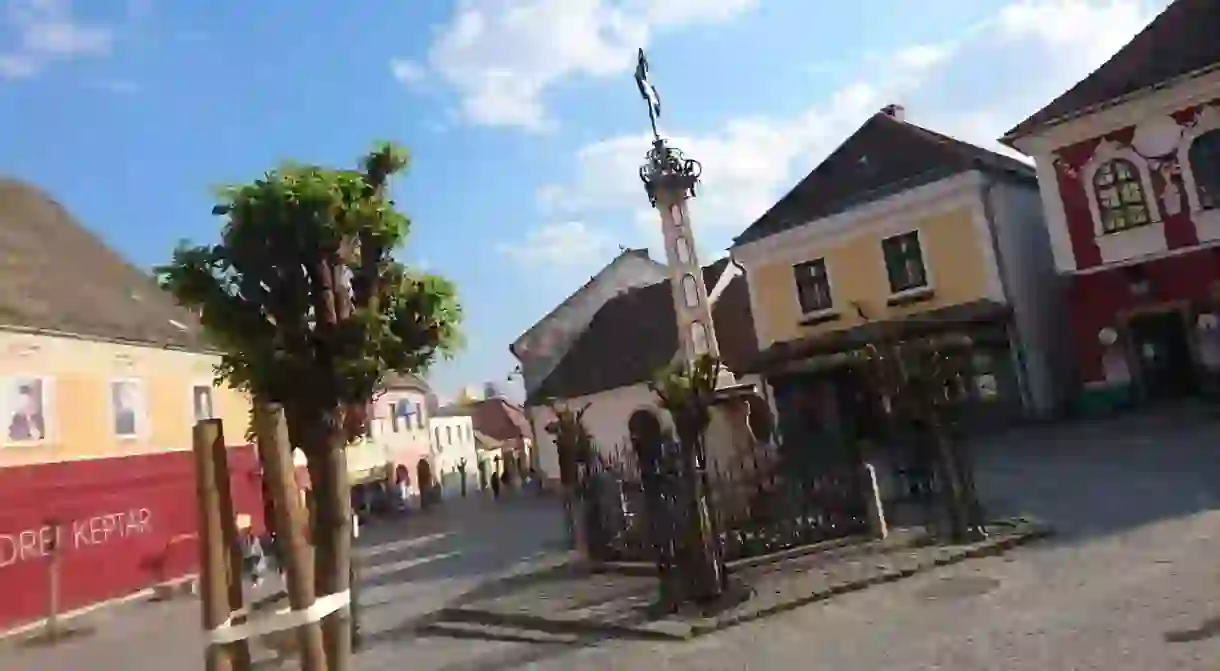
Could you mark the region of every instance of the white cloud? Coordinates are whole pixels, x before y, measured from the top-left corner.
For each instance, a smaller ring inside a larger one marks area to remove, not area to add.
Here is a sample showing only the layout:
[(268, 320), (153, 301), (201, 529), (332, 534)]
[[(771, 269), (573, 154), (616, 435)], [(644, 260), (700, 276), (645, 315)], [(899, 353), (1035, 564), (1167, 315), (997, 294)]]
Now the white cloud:
[(458, 0), (452, 20), (440, 30), (427, 55), (427, 69), (451, 86), (458, 96), (461, 115), (464, 120), (481, 125), (543, 130), (553, 124), (542, 101), (546, 92), (558, 82), (575, 77), (604, 77), (629, 71), (637, 47), (646, 46), (652, 33), (695, 23), (722, 22), (754, 7), (759, 0)]
[[(695, 135), (673, 132), (671, 141), (705, 166), (699, 195), (691, 204), (704, 249), (723, 248), (880, 107), (893, 101), (905, 104), (909, 120), (994, 150), (1008, 151), (994, 142), (1003, 132), (1088, 74), (1139, 31), (1153, 17), (1140, 0), (1019, 0), (967, 32), (966, 36), (941, 44), (905, 45), (881, 60), (890, 66), (859, 68), (871, 76), (843, 88), (791, 118), (757, 116), (729, 119), (715, 132)], [(653, 220), (636, 173), (651, 139), (643, 134), (606, 138), (577, 149), (572, 182), (545, 185), (538, 190), (543, 211), (575, 218), (630, 221), (623, 244), (658, 243), (647, 235), (646, 223)]]
[(395, 79), (402, 83), (410, 85), (417, 85), (421, 83), (426, 79), (427, 73), (426, 69), (422, 66), (416, 63), (404, 60), (394, 59), (390, 65), (392, 73)]
[(497, 250), (528, 268), (535, 270), (545, 270), (557, 267), (584, 267), (603, 259), (613, 246), (609, 235), (580, 221), (567, 221), (560, 223), (548, 224), (533, 230), (519, 243), (497, 245)]
[(105, 25), (80, 21), (73, 14), (71, 3), (67, 0), (7, 0), (3, 7), (3, 26), (16, 37), (0, 48), (0, 78), (9, 79), (25, 78), (35, 75), (52, 62), (68, 60), (84, 56), (103, 56), (109, 53), (113, 39), (113, 30)]

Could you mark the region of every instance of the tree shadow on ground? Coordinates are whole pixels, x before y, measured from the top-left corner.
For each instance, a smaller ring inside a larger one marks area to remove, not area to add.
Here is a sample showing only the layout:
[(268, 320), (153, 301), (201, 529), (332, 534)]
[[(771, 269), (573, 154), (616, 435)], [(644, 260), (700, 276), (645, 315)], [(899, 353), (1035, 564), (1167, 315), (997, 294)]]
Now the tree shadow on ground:
[(1055, 526), (1056, 533), (1049, 543), (1066, 544), (1116, 534), (1162, 520), (1185, 517), (1220, 507), (1220, 459), (1215, 459), (1214, 446), (1220, 442), (1220, 419), (1205, 406), (1183, 405), (1155, 409), (1121, 416), (1020, 427), (996, 435), (971, 438), (970, 445), (980, 495), (989, 518), (1028, 513)]
[(1208, 619), (1195, 628), (1182, 630), (1176, 630), (1164, 633), (1164, 637), (1165, 641), (1171, 643), (1185, 643), (1196, 642), (1219, 636), (1220, 636), (1220, 616), (1216, 616)]

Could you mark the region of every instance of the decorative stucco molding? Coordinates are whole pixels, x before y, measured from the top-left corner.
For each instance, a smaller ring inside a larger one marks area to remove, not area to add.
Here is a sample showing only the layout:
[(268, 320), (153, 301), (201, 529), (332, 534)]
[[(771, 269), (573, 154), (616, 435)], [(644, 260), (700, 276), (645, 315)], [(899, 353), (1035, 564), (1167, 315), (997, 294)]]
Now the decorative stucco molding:
[(1177, 151), (1177, 159), (1193, 222), (1195, 223), (1197, 235), (1200, 241), (1220, 240), (1220, 209), (1205, 210), (1200, 199), (1198, 186), (1193, 173), (1193, 168), (1189, 160), (1189, 152), (1195, 140), (1212, 131), (1220, 130), (1220, 107), (1213, 105), (1202, 107), (1193, 119), (1187, 125)]
[[(1094, 229), (1094, 237), (1104, 262), (1108, 263), (1167, 250), (1159, 204), (1152, 184), (1150, 162), (1131, 147), (1122, 145), (1110, 140), (1104, 140), (1098, 144), (1093, 154), (1081, 170), (1081, 177)], [(1110, 162), (1119, 159), (1128, 161), (1135, 167), (1149, 212), (1150, 224), (1112, 233), (1104, 232), (1094, 179), (1097, 171)]]

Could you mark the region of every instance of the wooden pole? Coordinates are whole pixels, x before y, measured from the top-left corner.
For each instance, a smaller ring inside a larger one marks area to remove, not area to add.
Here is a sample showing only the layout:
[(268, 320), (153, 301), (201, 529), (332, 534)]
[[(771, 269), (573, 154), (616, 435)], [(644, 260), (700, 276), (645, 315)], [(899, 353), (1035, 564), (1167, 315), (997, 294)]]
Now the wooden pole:
[[(215, 428), (208, 430), (212, 438), (211, 452), (215, 469), (222, 537), (227, 553), (226, 587), (229, 612), (234, 613), (244, 608), (243, 578), (242, 571), (243, 559), (241, 549), (238, 544), (238, 532), (232, 498), (226, 446), (224, 438), (222, 421), (218, 419), (206, 419), (202, 423), (213, 423)], [(232, 662), (234, 671), (250, 671), (252, 663), (249, 640), (243, 639), (232, 644)], [(234, 618), (236, 623), (244, 622), (244, 618)]]
[[(317, 598), (314, 590), (312, 549), (305, 537), (291, 454), (292, 450), (282, 406), (260, 404), (255, 407), (255, 427), (259, 452), (269, 493), (273, 500), (272, 509), (286, 564), (284, 572), (289, 600), (292, 610), (304, 610), (312, 606)], [(297, 628), (297, 635), (301, 656), (302, 671), (326, 671), (327, 665), (320, 624), (313, 622)]]
[[(199, 521), (202, 619), (204, 631), (214, 631), (229, 619), (230, 614), (226, 582), (226, 550), (223, 546), (224, 535), (221, 517), (220, 493), (217, 483), (218, 479), (228, 474), (217, 474), (212, 448), (216, 440), (218, 424), (199, 422), (193, 428), (193, 449), (195, 460)], [(233, 658), (231, 646), (208, 645), (205, 658), (207, 671), (233, 671)]]

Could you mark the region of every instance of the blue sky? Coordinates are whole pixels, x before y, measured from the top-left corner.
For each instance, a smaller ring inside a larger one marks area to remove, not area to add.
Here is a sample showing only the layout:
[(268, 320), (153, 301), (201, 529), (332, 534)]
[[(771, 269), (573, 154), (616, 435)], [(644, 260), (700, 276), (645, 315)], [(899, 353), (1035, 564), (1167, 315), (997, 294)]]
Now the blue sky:
[(412, 150), (412, 172), (395, 186), (398, 203), (414, 219), (412, 237), (400, 257), (456, 280), (468, 315), (466, 351), (430, 376), (443, 395), (489, 379), (502, 383), (515, 364), (506, 345), (616, 255), (619, 245), (658, 249), (659, 235), (634, 171), (647, 147), (647, 119), (630, 74), (636, 47), (646, 46), (664, 106), (661, 130), (704, 164), (705, 184), (693, 212), (704, 259), (722, 255), (730, 240), (873, 112), (889, 102), (904, 104), (910, 120), (990, 147), (1003, 131), (1097, 66), (1168, 3), (1164, 0), (871, 0), (865, 4), (785, 0), (466, 0), (256, 3), (221, 0), (187, 3), (156, 0), (0, 0), (0, 171), (45, 188), (133, 262), (146, 268), (167, 259), (176, 240), (210, 241), (220, 225), (210, 214), (210, 186), (252, 178), (285, 158), (347, 166), (377, 138), (394, 139)]

